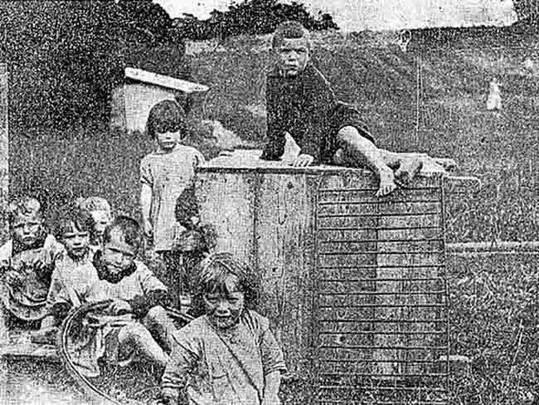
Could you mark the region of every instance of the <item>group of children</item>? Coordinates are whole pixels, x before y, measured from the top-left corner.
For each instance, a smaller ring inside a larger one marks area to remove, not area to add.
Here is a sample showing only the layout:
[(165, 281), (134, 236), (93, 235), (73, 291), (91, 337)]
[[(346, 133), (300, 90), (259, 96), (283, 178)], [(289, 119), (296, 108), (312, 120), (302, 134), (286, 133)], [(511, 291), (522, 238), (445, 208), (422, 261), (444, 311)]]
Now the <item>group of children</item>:
[(8, 328), (29, 329), (35, 341), (46, 341), (72, 309), (87, 304), (105, 304), (100, 313), (90, 313), (84, 324), (86, 329), (77, 333), (73, 340), (72, 359), (78, 371), (88, 377), (99, 376), (101, 362), (125, 365), (135, 358), (143, 358), (162, 375), (162, 390), (161, 403), (176, 404), (180, 396), (186, 395), (192, 403), (223, 404), (278, 404), (278, 393), (281, 373), (285, 368), (282, 352), (269, 328), (269, 321), (254, 311), (261, 288), (258, 274), (227, 253), (209, 253), (199, 264), (192, 290), (192, 314), (198, 317), (181, 330), (177, 330), (166, 309), (170, 305), (169, 288), (142, 262), (137, 259), (143, 243), (143, 230), (135, 219), (125, 216), (113, 217), (105, 200), (94, 197), (76, 202), (62, 211), (56, 221), (53, 235), (46, 227), (40, 203), (35, 198), (23, 197), (8, 206), (11, 238), (0, 250), (3, 309)]
[[(183, 109), (176, 101), (166, 100), (154, 105), (149, 114), (146, 133), (156, 140), (157, 150), (143, 158), (140, 165), (142, 225), (128, 216), (113, 217), (109, 204), (101, 198), (93, 197), (75, 201), (61, 213), (55, 224), (54, 235), (47, 230), (40, 204), (35, 198), (23, 197), (9, 206), (10, 239), (0, 250), (2, 301), (10, 326), (34, 329), (34, 340), (44, 339), (58, 327), (71, 308), (90, 303), (107, 302), (105, 313), (89, 321), (91, 332), (79, 335), (77, 365), (86, 376), (99, 374), (99, 361), (129, 362), (138, 353), (164, 370), (162, 378), (162, 402), (173, 405), (181, 395), (186, 395), (190, 404), (279, 404), (278, 393), (281, 373), (285, 368), (282, 352), (269, 328), (268, 320), (255, 312), (260, 286), (254, 271), (226, 253), (212, 253), (211, 233), (200, 222), (194, 197), (194, 177), (197, 166), (204, 162), (203, 154), (183, 142), (188, 133)], [(388, 195), (402, 182), (409, 181), (421, 167), (421, 162), (407, 156), (378, 149), (356, 110), (351, 105), (338, 101), (326, 79), (310, 62), (311, 44), (308, 31), (298, 23), (288, 21), (277, 28), (272, 42), (276, 65), (267, 78), (267, 144), (260, 159), (279, 160), (283, 154), (287, 137), (292, 137), (301, 150), (292, 165), (300, 167), (321, 163), (369, 167), (379, 178), (378, 196)], [(167, 307), (181, 307), (185, 297), (191, 297), (191, 311), (200, 316), (178, 331), (166, 311)], [(145, 237), (164, 261), (166, 271), (156, 275), (138, 258)]]

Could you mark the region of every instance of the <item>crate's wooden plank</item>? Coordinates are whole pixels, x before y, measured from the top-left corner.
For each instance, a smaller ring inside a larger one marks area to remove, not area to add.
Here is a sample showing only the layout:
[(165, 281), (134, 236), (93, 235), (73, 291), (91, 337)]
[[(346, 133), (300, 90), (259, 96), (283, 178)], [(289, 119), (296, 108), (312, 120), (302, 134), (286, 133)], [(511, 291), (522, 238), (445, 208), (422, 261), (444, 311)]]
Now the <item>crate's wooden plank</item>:
[(207, 174), (199, 173), (197, 177), (197, 199), (199, 204), (201, 223), (213, 225), (218, 236), (216, 250), (230, 252), (240, 259), (252, 265), (256, 265), (256, 260), (254, 248), (254, 221), (256, 209), (255, 202), (256, 187), (254, 174), (250, 173), (235, 174), (231, 173), (211, 173)]
[(306, 259), (313, 254), (311, 241), (314, 216), (309, 214), (313, 209), (306, 175), (293, 176), (282, 174), (266, 174), (260, 178), (256, 230), (256, 238), (259, 268), (263, 276), (263, 294), (261, 309), (271, 319), (277, 339), (281, 342), (291, 371), (296, 372), (310, 346), (312, 340), (311, 333), (312, 296), (311, 269)]
[[(8, 68), (6, 63), (0, 63), (0, 243), (3, 245), (9, 236), (6, 209), (8, 202), (9, 170), (9, 130), (8, 121), (9, 99), (9, 75)], [(0, 343), (6, 343), (8, 337), (6, 324), (4, 316), (4, 312), (0, 306)]]

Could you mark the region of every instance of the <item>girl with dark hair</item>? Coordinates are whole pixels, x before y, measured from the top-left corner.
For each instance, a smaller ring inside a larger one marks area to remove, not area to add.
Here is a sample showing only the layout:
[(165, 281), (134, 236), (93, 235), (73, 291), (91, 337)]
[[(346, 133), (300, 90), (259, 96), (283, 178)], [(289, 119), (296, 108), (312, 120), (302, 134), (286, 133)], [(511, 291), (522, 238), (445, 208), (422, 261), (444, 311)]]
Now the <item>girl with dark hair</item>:
[(140, 165), (141, 181), (142, 185), (140, 199), (142, 212), (144, 233), (148, 240), (153, 242), (154, 250), (162, 256), (166, 266), (166, 274), (159, 275), (171, 289), (174, 305), (179, 307), (179, 298), (185, 287), (176, 281), (183, 279), (175, 274), (182, 272), (181, 259), (181, 252), (174, 251), (174, 240), (186, 229), (175, 219), (175, 210), (177, 201), (184, 190), (193, 187), (195, 168), (204, 162), (204, 157), (197, 149), (182, 144), (187, 132), (185, 113), (177, 102), (170, 100), (165, 100), (156, 104), (150, 111), (147, 123), (147, 133), (156, 140), (157, 146), (156, 150), (144, 157)]

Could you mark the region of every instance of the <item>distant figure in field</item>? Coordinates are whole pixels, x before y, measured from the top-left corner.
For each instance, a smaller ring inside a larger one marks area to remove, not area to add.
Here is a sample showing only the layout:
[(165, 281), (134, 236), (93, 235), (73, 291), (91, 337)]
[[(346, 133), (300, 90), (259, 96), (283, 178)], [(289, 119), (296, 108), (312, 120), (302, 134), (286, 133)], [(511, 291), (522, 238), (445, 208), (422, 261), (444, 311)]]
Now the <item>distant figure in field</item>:
[(395, 190), (399, 181), (405, 182), (411, 180), (421, 168), (423, 162), (413, 156), (407, 156), (377, 148), (371, 135), (357, 110), (353, 106), (337, 100), (331, 86), (320, 71), (316, 69), (310, 61), (311, 45), (309, 32), (298, 22), (285, 22), (276, 29), (273, 37), (272, 46), (278, 63), (267, 77), (266, 101), (267, 105), (267, 132), (268, 142), (261, 158), (269, 160), (278, 160), (283, 155), (286, 143), (284, 134), (289, 133), (302, 151), (292, 165), (300, 167), (323, 163), (343, 165), (355, 167), (367, 167), (373, 170), (379, 178), (379, 188), (376, 196), (384, 196)]
[(0, 249), (0, 293), (4, 309), (7, 313), (8, 325), (25, 329), (36, 329), (40, 327), (44, 330), (53, 326), (55, 320), (48, 312), (46, 301), (53, 271), (57, 263), (64, 255), (64, 247), (58, 243), (53, 235), (46, 233), (41, 205), (36, 199), (29, 197), (23, 197), (10, 203), (8, 207), (8, 213), (11, 238)]
[(143, 158), (140, 165), (141, 190), (140, 199), (145, 234), (148, 240), (153, 240), (154, 251), (162, 256), (166, 267), (166, 274), (160, 275), (164, 282), (169, 286), (173, 303), (177, 308), (180, 304), (180, 298), (185, 289), (181, 282), (183, 277), (182, 252), (175, 249), (175, 240), (186, 230), (176, 219), (175, 212), (177, 201), (185, 190), (193, 188), (195, 168), (206, 160), (197, 149), (184, 145), (183, 142), (187, 134), (186, 118), (183, 110), (176, 101), (164, 100), (153, 106), (150, 111), (147, 124), (147, 132), (149, 136), (156, 140), (156, 150)]
[(489, 84), (489, 94), (487, 100), (487, 110), (492, 111), (500, 111), (502, 108), (502, 103), (500, 85), (497, 79), (494, 77)]

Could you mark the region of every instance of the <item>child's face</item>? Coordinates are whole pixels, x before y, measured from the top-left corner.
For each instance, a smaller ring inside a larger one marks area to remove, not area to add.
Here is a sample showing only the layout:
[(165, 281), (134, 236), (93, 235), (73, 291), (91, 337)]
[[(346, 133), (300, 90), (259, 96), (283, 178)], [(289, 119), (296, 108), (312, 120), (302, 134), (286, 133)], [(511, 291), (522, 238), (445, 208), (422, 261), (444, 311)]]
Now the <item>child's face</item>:
[(136, 248), (133, 246), (125, 242), (124, 235), (120, 229), (111, 229), (110, 240), (103, 245), (102, 259), (111, 279), (115, 279), (118, 275), (129, 268), (133, 263), (136, 256)]
[(30, 247), (36, 242), (40, 235), (42, 231), (43, 222), (41, 216), (37, 214), (33, 214), (27, 215), (18, 214), (12, 224), (12, 235), (13, 239), (25, 246)]
[(285, 38), (280, 46), (275, 49), (279, 66), (284, 75), (288, 77), (291, 76), (295, 76), (303, 72), (310, 58), (310, 54), (308, 41), (304, 38), (290, 39)]
[(71, 229), (65, 232), (62, 237), (62, 242), (64, 245), (69, 256), (74, 259), (79, 259), (84, 257), (88, 251), (90, 239), (89, 231), (78, 230), (75, 226), (72, 226)]
[(94, 229), (99, 238), (102, 238), (105, 228), (110, 224), (112, 220), (112, 216), (109, 210), (98, 210), (90, 212), (94, 222)]
[(163, 151), (171, 151), (176, 145), (182, 141), (181, 131), (175, 132), (163, 132), (165, 133), (156, 132), (155, 136), (159, 147)]
[(227, 293), (222, 292), (221, 291), (204, 294), (204, 301), (206, 309), (206, 313), (214, 326), (221, 329), (229, 328), (237, 323), (244, 309), (244, 293), (238, 289), (238, 285), (237, 278), (231, 275), (225, 282)]

